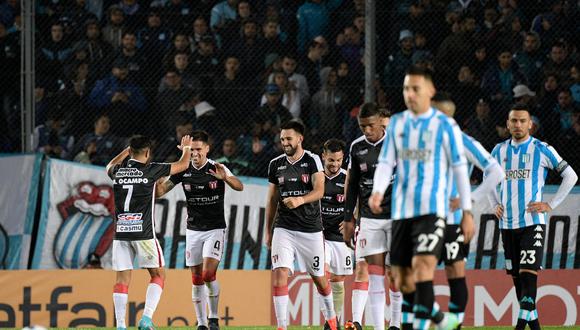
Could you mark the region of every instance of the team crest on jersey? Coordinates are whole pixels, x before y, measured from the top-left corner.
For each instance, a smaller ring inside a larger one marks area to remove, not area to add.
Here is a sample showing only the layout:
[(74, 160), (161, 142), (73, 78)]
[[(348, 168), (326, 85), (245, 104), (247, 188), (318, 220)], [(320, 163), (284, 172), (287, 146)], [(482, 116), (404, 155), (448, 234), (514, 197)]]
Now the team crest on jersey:
[[(89, 256), (99, 248), (104, 253), (112, 243), (115, 230), (112, 217), (115, 209), (112, 187), (105, 185), (96, 185), (91, 182), (84, 181), (73, 187), (69, 197), (56, 205), (63, 221), (57, 232), (53, 248), (53, 255), (60, 268), (70, 269), (82, 268), (88, 265)], [(136, 214), (126, 214), (127, 219), (134, 219)]]
[(341, 203), (345, 201), (345, 197), (344, 194), (337, 194), (336, 197), (337, 201)]
[(183, 184), (184, 190), (187, 191), (191, 191), (191, 185), (189, 184)]
[(216, 189), (217, 187), (218, 181), (210, 181), (208, 184), (211, 190), (212, 189)]
[(302, 182), (304, 183), (308, 183), (310, 180), (310, 175), (308, 174), (302, 174), (301, 177)]
[(365, 163), (361, 163), (360, 165), (360, 169), (362, 172), (366, 172), (368, 168), (367, 169), (367, 164)]
[(522, 161), (523, 163), (527, 163), (529, 162), (531, 158), (530, 154), (523, 154), (522, 157)]
[(278, 177), (278, 182), (279, 184), (283, 184), (284, 182), (284, 177)]

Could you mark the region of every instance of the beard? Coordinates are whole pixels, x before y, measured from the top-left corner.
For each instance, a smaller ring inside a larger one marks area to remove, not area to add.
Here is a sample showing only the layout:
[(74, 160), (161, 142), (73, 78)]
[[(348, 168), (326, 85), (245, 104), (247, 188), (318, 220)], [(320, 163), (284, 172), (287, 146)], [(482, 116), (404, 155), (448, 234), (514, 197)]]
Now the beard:
[(339, 172), (340, 168), (341, 167), (326, 167), (326, 170), (333, 175), (337, 174)]
[(297, 147), (291, 146), (292, 145), (283, 147), (284, 153), (288, 156), (294, 156), (297, 150)]

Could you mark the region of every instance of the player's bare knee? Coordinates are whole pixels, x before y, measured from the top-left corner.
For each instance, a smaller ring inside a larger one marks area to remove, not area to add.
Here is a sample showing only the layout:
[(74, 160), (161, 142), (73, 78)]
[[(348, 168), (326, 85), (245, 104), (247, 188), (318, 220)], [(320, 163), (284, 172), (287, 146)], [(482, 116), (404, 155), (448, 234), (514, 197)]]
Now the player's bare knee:
[(281, 267), (273, 270), (273, 286), (275, 287), (286, 286), (288, 278), (289, 272), (288, 268)]
[(207, 282), (212, 282), (216, 280), (216, 271), (214, 270), (203, 270), (202, 273), (202, 277), (204, 282), (209, 283)]
[(332, 274), (330, 280), (330, 282), (344, 282), (346, 277), (347, 276), (342, 275), (338, 275)]
[(445, 268), (446, 275), (448, 279), (453, 279), (458, 278), (465, 277), (465, 269), (464, 262), (456, 262), (450, 265), (446, 265)]
[(364, 261), (360, 261), (356, 263), (355, 281), (360, 282), (368, 282), (368, 264)]
[(415, 288), (414, 279), (411, 273), (401, 276), (397, 276), (395, 279), (397, 287), (401, 289), (399, 290), (404, 293), (409, 293), (415, 291)]

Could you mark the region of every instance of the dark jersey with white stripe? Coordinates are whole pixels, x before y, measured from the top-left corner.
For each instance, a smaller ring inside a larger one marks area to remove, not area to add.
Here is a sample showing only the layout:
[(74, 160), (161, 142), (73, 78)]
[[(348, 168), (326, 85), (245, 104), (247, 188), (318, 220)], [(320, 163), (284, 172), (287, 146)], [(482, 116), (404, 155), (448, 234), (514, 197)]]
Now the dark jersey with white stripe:
[[(226, 228), (224, 209), (225, 182), (216, 178), (208, 172), (211, 170), (216, 171), (215, 162), (209, 159), (201, 168), (196, 168), (191, 162), (187, 170), (176, 175), (171, 176), (170, 180), (175, 184), (181, 183), (186, 197), (188, 217), (187, 220), (187, 229), (198, 231), (209, 231), (209, 230)], [(226, 175), (232, 176), (231, 172), (226, 168)]]
[(156, 182), (159, 178), (170, 175), (171, 164), (165, 163), (154, 163), (144, 164), (131, 158), (127, 163), (119, 164), (111, 168), (108, 174), (113, 181), (113, 188), (115, 203), (115, 222), (116, 230), (114, 239), (127, 241), (144, 240), (155, 238), (155, 221), (154, 217), (155, 193), (155, 186)]
[(326, 240), (343, 242), (343, 237), (339, 229), (339, 225), (344, 219), (345, 200), (344, 187), (346, 176), (346, 172), (343, 168), (338, 173), (332, 177), (325, 176), (325, 190), (324, 195), (321, 201), (321, 210), (324, 229), (323, 233)]
[(378, 162), (378, 157), (384, 141), (384, 136), (378, 141), (374, 143), (369, 142), (363, 135), (352, 142), (349, 155), (349, 162), (348, 166), (349, 172), (349, 177), (346, 207), (345, 214), (345, 220), (351, 221), (358, 197), (359, 201), (359, 218), (386, 219), (391, 219), (391, 185), (387, 190), (382, 201), (381, 206), (383, 210), (381, 214), (373, 214), (369, 208), (368, 201), (372, 193), (375, 170)]
[(323, 231), (320, 208), (320, 201), (304, 204), (294, 209), (287, 208), (282, 201), (285, 197), (294, 197), (305, 196), (313, 190), (312, 177), (314, 173), (323, 171), (322, 164), (318, 156), (310, 152), (305, 150), (302, 157), (298, 160), (294, 162), (290, 162), (284, 154), (275, 158), (270, 161), (268, 172), (268, 178), (269, 182), (277, 185), (279, 196), (276, 219), (273, 226), (290, 230), (304, 232), (316, 232)]

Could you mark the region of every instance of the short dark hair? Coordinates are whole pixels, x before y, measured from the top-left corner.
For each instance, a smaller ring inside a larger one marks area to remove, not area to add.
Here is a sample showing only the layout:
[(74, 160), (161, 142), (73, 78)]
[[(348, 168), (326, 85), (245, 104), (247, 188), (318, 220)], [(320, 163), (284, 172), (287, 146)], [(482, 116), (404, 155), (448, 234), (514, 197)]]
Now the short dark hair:
[(304, 135), (305, 130), (305, 126), (300, 122), (295, 120), (291, 120), (284, 123), (280, 126), (281, 130), (284, 130), (291, 129), (301, 134), (302, 135)]
[(129, 143), (130, 148), (132, 153), (140, 154), (144, 152), (146, 149), (150, 149), (152, 144), (151, 139), (148, 137), (141, 135), (135, 135), (130, 138)]
[(429, 81), (433, 82), (433, 71), (427, 68), (415, 65), (411, 65), (408, 69), (407, 68), (406, 75), (413, 76), (421, 76), (425, 79)]
[(209, 142), (209, 135), (206, 131), (200, 130), (194, 130), (191, 135), (192, 141), (200, 141), (205, 143), (206, 144), (210, 143)]
[(94, 117), (93, 123), (95, 123), (96, 124), (100, 119), (104, 117), (110, 119), (111, 119), (109, 113), (107, 112), (103, 112), (101, 113), (100, 113), (95, 116)]
[(387, 109), (380, 107), (375, 103), (374, 102), (370, 102), (362, 105), (358, 114), (358, 118), (368, 118), (373, 116), (386, 117), (390, 117), (390, 113)]
[(510, 108), (510, 112), (513, 111), (526, 111), (531, 117), (531, 112), (529, 106), (524, 103), (515, 103), (517, 104), (513, 104)]
[(323, 151), (327, 153), (333, 153), (342, 151), (344, 154), (344, 150), (346, 146), (345, 142), (339, 139), (333, 138), (331, 138), (324, 143), (323, 147)]
[(443, 91), (439, 91), (433, 96), (432, 101), (437, 102), (453, 102), (453, 101), (449, 93)]

